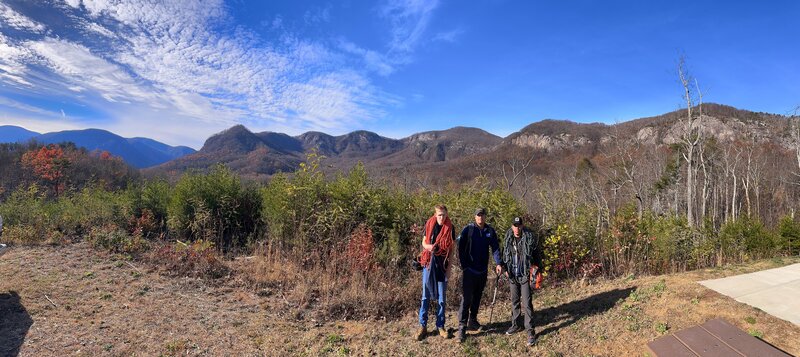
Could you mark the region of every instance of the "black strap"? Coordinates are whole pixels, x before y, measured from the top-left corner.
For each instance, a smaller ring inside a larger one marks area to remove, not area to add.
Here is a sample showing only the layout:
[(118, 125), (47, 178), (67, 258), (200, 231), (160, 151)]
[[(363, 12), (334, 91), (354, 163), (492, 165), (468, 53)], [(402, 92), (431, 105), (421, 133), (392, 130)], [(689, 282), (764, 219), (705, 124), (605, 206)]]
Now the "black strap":
[(471, 262), (474, 261), (474, 260), (471, 254), (472, 243), (472, 239), (475, 226), (471, 226), (469, 231), (467, 235), (467, 245), (468, 243), (467, 251)]

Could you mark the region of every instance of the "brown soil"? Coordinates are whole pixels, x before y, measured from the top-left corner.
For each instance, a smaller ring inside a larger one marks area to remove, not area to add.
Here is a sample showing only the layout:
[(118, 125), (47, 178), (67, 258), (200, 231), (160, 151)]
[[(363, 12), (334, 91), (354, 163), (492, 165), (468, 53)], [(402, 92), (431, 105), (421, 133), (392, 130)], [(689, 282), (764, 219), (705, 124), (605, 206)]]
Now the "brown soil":
[[(454, 340), (431, 335), (419, 343), (412, 338), (416, 328), (416, 312), (410, 311), (397, 321), (374, 320), (322, 322), (296, 319), (297, 314), (281, 294), (261, 296), (246, 288), (236, 275), (219, 283), (165, 276), (141, 263), (131, 263), (120, 257), (92, 250), (85, 243), (58, 247), (16, 247), (0, 258), (0, 356), (18, 353), (23, 356), (108, 355), (348, 355), (522, 355), (644, 355), (647, 341), (720, 316), (742, 329), (762, 336), (764, 340), (792, 354), (800, 354), (800, 327), (704, 288), (696, 281), (754, 271), (800, 262), (798, 258), (769, 260), (751, 264), (662, 276), (633, 277), (595, 282), (587, 286), (577, 284), (546, 288), (535, 297), (537, 331), (542, 334), (538, 346), (526, 348), (524, 332), (509, 337), (501, 333), (508, 327), (511, 306), (507, 301), (497, 302), (491, 331), (471, 334), (463, 345)], [(447, 326), (456, 327), (455, 307), (448, 307)], [(484, 324), (489, 321), (489, 308), (485, 305), (479, 318)], [(487, 287), (483, 300), (491, 300), (491, 287)]]

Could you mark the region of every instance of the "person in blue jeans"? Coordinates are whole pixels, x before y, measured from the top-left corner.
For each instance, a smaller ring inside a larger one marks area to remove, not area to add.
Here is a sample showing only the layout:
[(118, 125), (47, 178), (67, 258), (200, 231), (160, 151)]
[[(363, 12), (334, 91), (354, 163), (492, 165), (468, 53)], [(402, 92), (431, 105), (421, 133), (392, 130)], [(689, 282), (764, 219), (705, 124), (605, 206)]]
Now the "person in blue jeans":
[(455, 233), (447, 212), (446, 206), (440, 204), (436, 206), (434, 215), (426, 221), (422, 245), (423, 249), (420, 258), (420, 263), (423, 267), (422, 278), (422, 293), (421, 306), (419, 312), (419, 320), (420, 328), (416, 336), (416, 340), (422, 340), (427, 334), (428, 315), (430, 300), (437, 299), (438, 303), (438, 309), (436, 313), (436, 327), (439, 335), (445, 338), (449, 337), (445, 325), (445, 313), (447, 280), (450, 266), (450, 258), (454, 250)]
[(500, 252), (498, 239), (495, 229), (486, 222), (486, 209), (478, 208), (475, 212), (474, 222), (466, 226), (457, 239), (458, 243), (459, 259), (462, 270), (462, 296), (459, 314), (459, 328), (458, 335), (460, 343), (465, 340), (467, 329), (474, 330), (480, 330), (481, 326), (477, 320), (478, 312), (483, 291), (487, 281), (489, 257), (489, 251), (491, 250), (497, 275), (501, 273), (503, 264)]

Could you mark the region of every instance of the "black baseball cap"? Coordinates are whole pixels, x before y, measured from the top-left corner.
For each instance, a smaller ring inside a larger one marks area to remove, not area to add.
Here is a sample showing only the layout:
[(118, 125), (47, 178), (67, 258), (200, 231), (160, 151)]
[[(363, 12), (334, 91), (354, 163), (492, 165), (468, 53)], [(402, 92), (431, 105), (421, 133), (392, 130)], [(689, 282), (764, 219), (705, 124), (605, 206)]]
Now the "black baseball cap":
[(513, 218), (513, 225), (517, 226), (521, 226), (523, 223), (522, 218), (518, 216)]
[(474, 215), (476, 216), (481, 215), (485, 215), (486, 213), (486, 209), (484, 208), (477, 208)]

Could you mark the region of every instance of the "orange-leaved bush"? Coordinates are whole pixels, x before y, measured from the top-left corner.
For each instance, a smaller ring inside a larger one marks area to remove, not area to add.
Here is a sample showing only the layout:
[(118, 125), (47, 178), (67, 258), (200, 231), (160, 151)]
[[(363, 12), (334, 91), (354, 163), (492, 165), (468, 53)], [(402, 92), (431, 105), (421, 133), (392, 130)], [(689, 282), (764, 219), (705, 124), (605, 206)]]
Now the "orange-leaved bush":
[(60, 146), (51, 144), (36, 150), (29, 151), (22, 155), (21, 161), (24, 166), (30, 168), (36, 176), (46, 181), (51, 184), (57, 197), (63, 190), (64, 186), (63, 182), (66, 170), (70, 164), (70, 160), (65, 155), (64, 151)]

